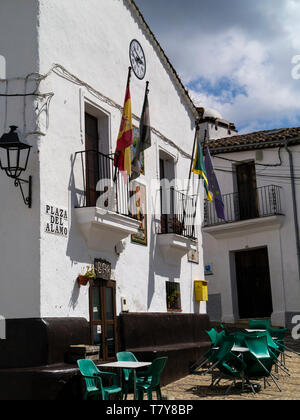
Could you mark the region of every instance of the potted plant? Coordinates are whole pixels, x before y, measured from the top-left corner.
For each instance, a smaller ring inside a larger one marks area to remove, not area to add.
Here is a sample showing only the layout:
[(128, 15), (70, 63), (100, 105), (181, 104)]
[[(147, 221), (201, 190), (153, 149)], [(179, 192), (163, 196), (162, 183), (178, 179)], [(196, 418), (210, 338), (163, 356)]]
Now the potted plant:
[(86, 286), (89, 282), (91, 280), (95, 278), (96, 278), (96, 274), (94, 270), (93, 266), (87, 266), (84, 274), (79, 274), (77, 279), (80, 286)]

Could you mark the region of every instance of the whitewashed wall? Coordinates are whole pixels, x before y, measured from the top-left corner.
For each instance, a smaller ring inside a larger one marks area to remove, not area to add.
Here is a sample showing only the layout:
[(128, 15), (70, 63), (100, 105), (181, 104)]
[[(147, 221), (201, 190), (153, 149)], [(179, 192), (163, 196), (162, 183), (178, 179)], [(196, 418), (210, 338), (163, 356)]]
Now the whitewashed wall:
[[(25, 140), (33, 146), (27, 172), (24, 177), (33, 176), (33, 202), (32, 209), (28, 209), (23, 202), (19, 189), (15, 188), (13, 181), (6, 176), (4, 172), (0, 170), (0, 194), (1, 198), (0, 213), (0, 314), (6, 318), (40, 317), (40, 260), (39, 243), (40, 233), (39, 179), (38, 136), (29, 135)], [(15, 78), (22, 78), (38, 69), (37, 26), (37, 1), (29, 0), (24, 1), (12, 0), (0, 0), (0, 51), (2, 70), (1, 77), (9, 79), (8, 85), (5, 81), (0, 81), (0, 93), (21, 94), (25, 92), (25, 80), (15, 80)], [(24, 120), (24, 98), (16, 97), (7, 99), (0, 97), (0, 137), (5, 132), (9, 132), (9, 125), (17, 125), (23, 133), (33, 131), (35, 127), (35, 114), (32, 97), (26, 97), (26, 115)], [(36, 85), (29, 80), (27, 84), (27, 92), (31, 92)], [(3, 64), (6, 68), (3, 73)]]
[[(299, 298), (300, 294), (300, 285), (298, 269), (292, 198), (288, 156), (285, 150), (281, 149), (282, 166), (268, 167), (256, 165), (257, 186), (277, 185), (282, 187), (281, 194), (281, 202), (283, 210), (282, 225), (271, 229), (263, 227), (257, 229), (253, 228), (241, 234), (235, 232), (229, 233), (226, 238), (216, 239), (204, 231), (203, 235), (204, 245), (204, 258), (205, 264), (212, 264), (214, 275), (207, 277), (209, 281), (209, 294), (221, 294), (222, 304), (223, 321), (231, 322), (238, 319), (236, 288), (234, 275), (233, 262), (230, 256), (232, 252), (250, 248), (264, 246), (268, 247), (273, 306), (272, 322), (276, 325), (285, 325), (285, 313), (296, 312), (300, 310)], [(228, 194), (236, 191), (234, 185), (233, 163), (213, 157), (214, 167), (224, 171), (216, 171), (222, 194)], [(261, 160), (256, 160), (256, 151), (229, 153), (219, 156), (237, 161), (254, 160), (259, 164), (276, 164), (280, 162), (278, 149), (265, 149)], [(293, 152), (296, 174), (299, 167), (300, 146), (294, 146), (290, 148)], [(296, 190), (298, 206), (298, 217), (300, 217), (300, 187), (298, 179), (296, 185)], [(249, 294), (252, 291), (249, 284)]]
[[(81, 176), (79, 172), (72, 173), (72, 160), (76, 152), (84, 149), (84, 138), (82, 134), (82, 113), (84, 101), (91, 101), (95, 107), (107, 114), (110, 122), (109, 131), (111, 151), (114, 151), (121, 118), (120, 111), (92, 96), (82, 87), (51, 73), (42, 85), (43, 91), (53, 91), (55, 95), (51, 104), (49, 118), (50, 124), (46, 136), (42, 138), (40, 147), (41, 179), (41, 311), (42, 317), (79, 316), (88, 317), (88, 288), (77, 288), (76, 277), (86, 265), (92, 263), (95, 258), (105, 258), (112, 263), (113, 275), (117, 283), (117, 311), (121, 311), (120, 304), (121, 296), (127, 297), (129, 311), (166, 311), (165, 280), (174, 280), (181, 282), (182, 304), (183, 312), (205, 312), (205, 305), (195, 304), (193, 298), (193, 279), (203, 279), (202, 242), (200, 236), (200, 265), (195, 265), (187, 262), (186, 256), (177, 267), (167, 266), (157, 245), (152, 220), (148, 216), (148, 246), (133, 244), (128, 240), (124, 251), (119, 258), (114, 254), (107, 255), (87, 249), (84, 239), (76, 226), (73, 210), (75, 202), (75, 194), (72, 175), (77, 183)], [(147, 73), (144, 82), (139, 81), (132, 75), (131, 90), (133, 114), (140, 115), (144, 98), (145, 80), (149, 80), (150, 93), (149, 97), (151, 125), (180, 146), (185, 151), (191, 153), (194, 139), (194, 116), (173, 82), (174, 78), (163, 64), (160, 57), (134, 15), (124, 2), (119, 0), (83, 0), (47, 1), (41, 0), (40, 5), (39, 50), (40, 73), (47, 73), (54, 63), (61, 64), (70, 72), (117, 103), (123, 105), (129, 60), (129, 43), (134, 38), (138, 39), (144, 50), (147, 61)], [(178, 159), (176, 169), (178, 178), (187, 178), (190, 161), (153, 134), (153, 147), (146, 151), (146, 175), (139, 180), (148, 184), (159, 175), (158, 152), (161, 147)], [(46, 204), (68, 209), (70, 222), (70, 233), (67, 239), (44, 233), (44, 227), (47, 219), (43, 212)], [(151, 198), (148, 194), (148, 205)], [(41, 129), (46, 129), (42, 123)]]
[(201, 139), (205, 139), (205, 132), (207, 132), (207, 137), (210, 141), (227, 137), (238, 135), (237, 131), (231, 129), (229, 133), (228, 129), (223, 126), (216, 124), (213, 122), (204, 122), (200, 124), (200, 133)]

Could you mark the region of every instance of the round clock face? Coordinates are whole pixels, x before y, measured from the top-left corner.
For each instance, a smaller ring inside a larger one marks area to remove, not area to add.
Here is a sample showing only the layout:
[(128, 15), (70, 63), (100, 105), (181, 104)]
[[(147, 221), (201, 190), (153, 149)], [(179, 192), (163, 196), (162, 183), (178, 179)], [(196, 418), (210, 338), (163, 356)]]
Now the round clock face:
[(143, 50), (141, 46), (137, 40), (132, 40), (130, 44), (129, 52), (130, 60), (133, 70), (136, 76), (141, 80), (144, 78), (146, 71), (146, 63), (145, 56)]

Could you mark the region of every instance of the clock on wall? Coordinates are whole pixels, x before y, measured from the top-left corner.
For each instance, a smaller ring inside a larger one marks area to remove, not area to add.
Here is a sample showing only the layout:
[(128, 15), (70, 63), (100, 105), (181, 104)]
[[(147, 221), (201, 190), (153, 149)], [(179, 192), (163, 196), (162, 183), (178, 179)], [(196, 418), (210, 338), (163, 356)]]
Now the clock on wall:
[(134, 40), (131, 41), (129, 51), (130, 60), (132, 67), (133, 70), (137, 78), (141, 80), (143, 79), (146, 73), (146, 61), (143, 49), (138, 41), (134, 39)]

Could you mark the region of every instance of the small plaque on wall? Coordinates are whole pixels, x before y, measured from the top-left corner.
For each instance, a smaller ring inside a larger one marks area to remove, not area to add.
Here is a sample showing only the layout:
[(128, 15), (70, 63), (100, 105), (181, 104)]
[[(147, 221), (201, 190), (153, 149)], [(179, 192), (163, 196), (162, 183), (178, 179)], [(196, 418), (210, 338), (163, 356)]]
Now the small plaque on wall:
[(111, 278), (111, 263), (110, 263), (107, 261), (100, 259), (95, 259), (94, 266), (95, 271), (97, 278), (100, 278), (104, 280), (110, 280)]
[(197, 250), (190, 250), (188, 253), (188, 261), (192, 263), (199, 264), (199, 256), (198, 247), (197, 245)]

